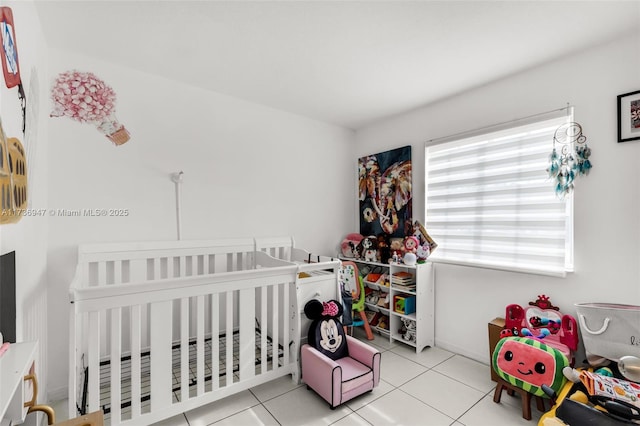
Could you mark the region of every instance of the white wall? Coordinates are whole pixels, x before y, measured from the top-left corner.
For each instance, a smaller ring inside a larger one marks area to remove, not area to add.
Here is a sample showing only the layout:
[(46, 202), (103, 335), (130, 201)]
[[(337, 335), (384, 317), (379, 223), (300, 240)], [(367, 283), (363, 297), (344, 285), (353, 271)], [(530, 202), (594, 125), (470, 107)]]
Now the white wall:
[(356, 135), (356, 157), (408, 144), (412, 145), (414, 154), (414, 216), (424, 221), (424, 142), (430, 140), (563, 107), (569, 103), (575, 107), (575, 118), (582, 126), (591, 148), (594, 168), (588, 177), (577, 179), (575, 195), (575, 271), (565, 279), (441, 264), (436, 264), (436, 345), (489, 363), (487, 324), (493, 318), (504, 315), (506, 305), (510, 303), (526, 304), (544, 293), (565, 312), (575, 314), (574, 302), (614, 302), (640, 305), (640, 141), (617, 143), (616, 96), (640, 89), (640, 33), (479, 88), (436, 104), (380, 122), (358, 131)]
[[(0, 116), (6, 137), (16, 137), (23, 143), (27, 156), (28, 194), (28, 208), (33, 209), (45, 209), (47, 200), (47, 153), (48, 139), (45, 126), (46, 93), (43, 89), (47, 73), (46, 54), (46, 45), (35, 7), (31, 1), (1, 2), (0, 5), (11, 7), (13, 14), (21, 77), (27, 100), (27, 124), (26, 133), (22, 132), (22, 112), (17, 87), (7, 89), (4, 79), (0, 77)], [(0, 226), (0, 255), (16, 250), (16, 304), (17, 324), (16, 337), (18, 341), (40, 340), (39, 355), (36, 361), (36, 372), (39, 378), (40, 391), (38, 403), (46, 399), (47, 382), (46, 377), (47, 366), (46, 303), (47, 294), (46, 277), (46, 257), (47, 217), (23, 217), (19, 222)]]
[(131, 141), (117, 148), (93, 127), (64, 118), (50, 118), (49, 123), (51, 146), (49, 153), (49, 208), (54, 209), (117, 208), (130, 210), (128, 217), (50, 217), (49, 263), (48, 276), (50, 284), (50, 331), (52, 339), (60, 343), (50, 352), (55, 364), (50, 379), (56, 395), (62, 396), (67, 383), (68, 307), (67, 289), (74, 272), (77, 244), (83, 242), (176, 240), (175, 189), (169, 174), (182, 170), (185, 174), (182, 189), (182, 239), (293, 235), (298, 247), (325, 254), (333, 254), (342, 236), (349, 232), (355, 210), (351, 185), (355, 171), (352, 131), (218, 94), (97, 60), (52, 50), (48, 85), (61, 72), (71, 69), (93, 72), (114, 88), (118, 97), (116, 115), (131, 133)]

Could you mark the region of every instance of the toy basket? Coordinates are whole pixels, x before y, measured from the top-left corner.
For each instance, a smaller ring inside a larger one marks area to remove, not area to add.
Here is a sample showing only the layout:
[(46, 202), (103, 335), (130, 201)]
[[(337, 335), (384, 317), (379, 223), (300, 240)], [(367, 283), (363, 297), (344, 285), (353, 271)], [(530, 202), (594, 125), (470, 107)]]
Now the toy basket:
[(619, 304), (601, 303), (581, 303), (575, 304), (583, 341), (588, 362), (593, 366), (605, 364), (610, 360), (618, 362), (621, 357), (630, 355), (640, 357), (640, 306)]

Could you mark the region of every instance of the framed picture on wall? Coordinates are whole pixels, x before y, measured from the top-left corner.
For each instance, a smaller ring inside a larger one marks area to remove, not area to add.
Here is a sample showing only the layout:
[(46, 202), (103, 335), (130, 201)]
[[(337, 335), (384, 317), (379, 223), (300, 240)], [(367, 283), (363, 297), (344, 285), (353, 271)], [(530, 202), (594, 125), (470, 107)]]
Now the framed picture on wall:
[(617, 96), (618, 138), (618, 142), (625, 142), (640, 139), (640, 90)]
[(358, 159), (358, 188), (359, 200), (360, 234), (365, 236), (385, 234), (390, 237), (405, 237), (405, 228), (412, 225), (412, 176), (411, 145), (366, 156)]

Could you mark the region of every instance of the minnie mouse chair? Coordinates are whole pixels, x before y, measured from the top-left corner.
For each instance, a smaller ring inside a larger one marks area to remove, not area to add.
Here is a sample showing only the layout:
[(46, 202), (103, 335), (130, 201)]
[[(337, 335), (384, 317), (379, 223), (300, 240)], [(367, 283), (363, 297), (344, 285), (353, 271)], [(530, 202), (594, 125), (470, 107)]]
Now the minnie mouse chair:
[(332, 409), (355, 397), (372, 390), (378, 385), (380, 377), (380, 369), (381, 353), (365, 343), (345, 334), (343, 327), (339, 319), (343, 312), (342, 304), (334, 299), (324, 303), (314, 299), (306, 304), (304, 310), (306, 316), (312, 320), (309, 330), (308, 343), (303, 345), (301, 349), (301, 357), (302, 379), (307, 385), (307, 389), (312, 389), (329, 403), (330, 408)]

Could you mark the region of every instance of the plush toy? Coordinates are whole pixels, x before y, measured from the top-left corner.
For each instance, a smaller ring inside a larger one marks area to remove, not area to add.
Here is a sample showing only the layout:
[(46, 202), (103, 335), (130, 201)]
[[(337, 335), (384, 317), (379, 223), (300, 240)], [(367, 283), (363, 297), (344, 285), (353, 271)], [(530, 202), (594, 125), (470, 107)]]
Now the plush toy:
[(403, 328), (402, 326), (403, 340), (410, 342), (416, 342), (416, 322), (407, 318), (402, 318)]
[(364, 237), (360, 234), (356, 233), (349, 233), (343, 240), (341, 244), (341, 248), (342, 256), (349, 258), (357, 258), (359, 257), (358, 253), (357, 248)]
[(404, 239), (404, 253), (413, 253), (415, 254), (419, 245), (419, 239), (414, 236), (409, 236)]
[(336, 300), (332, 300), (322, 303), (316, 299), (312, 299), (305, 305), (304, 310), (306, 316), (312, 321), (309, 328), (308, 337), (308, 344), (326, 356), (334, 360), (342, 358), (349, 355), (346, 338), (343, 327), (339, 319), (342, 315), (343, 311), (342, 304)]
[(427, 243), (422, 245), (418, 246), (416, 253), (417, 259), (417, 263), (425, 263), (427, 258), (430, 254), (430, 249)]
[(562, 370), (569, 365), (569, 360), (562, 352), (550, 346), (544, 344), (541, 340), (523, 337), (505, 337), (498, 342), (492, 354), (492, 367), (503, 380), (536, 396), (548, 397), (541, 385), (545, 385), (558, 393), (567, 380)]
[(363, 239), (360, 243), (358, 250), (360, 254), (360, 258), (366, 261), (374, 262), (378, 261), (377, 238), (373, 236), (370, 236)]

